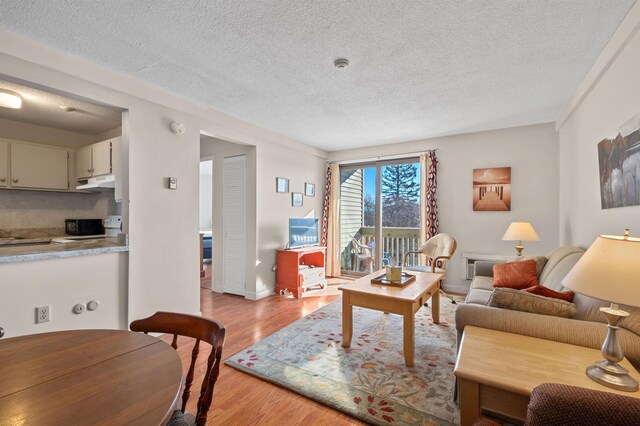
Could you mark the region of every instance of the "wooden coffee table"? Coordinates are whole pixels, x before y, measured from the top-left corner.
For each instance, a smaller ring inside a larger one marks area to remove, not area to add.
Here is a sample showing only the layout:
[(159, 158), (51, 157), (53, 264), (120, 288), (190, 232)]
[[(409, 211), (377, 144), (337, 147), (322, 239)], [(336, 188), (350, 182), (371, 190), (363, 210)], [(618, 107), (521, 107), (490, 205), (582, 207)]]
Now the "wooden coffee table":
[(415, 346), (414, 337), (414, 328), (415, 314), (431, 296), (432, 300), (432, 314), (434, 323), (439, 324), (439, 316), (440, 300), (439, 293), (440, 285), (443, 275), (424, 272), (411, 271), (410, 273), (416, 275), (416, 280), (401, 288), (384, 285), (372, 284), (371, 279), (383, 274), (385, 270), (380, 270), (359, 279), (353, 282), (339, 287), (343, 294), (343, 331), (342, 346), (346, 348), (350, 347), (352, 336), (352, 316), (353, 306), (357, 306), (389, 313), (395, 313), (403, 316), (403, 344), (405, 363), (408, 367), (413, 367)]
[[(585, 371), (586, 367), (603, 358), (599, 350), (521, 335), (470, 326), (466, 326), (464, 332), (454, 372), (459, 380), (461, 426), (472, 425), (484, 410), (523, 422), (533, 387), (543, 383), (558, 383), (620, 394), (632, 397), (640, 398), (640, 391), (634, 392), (619, 391), (599, 384), (586, 376)], [(625, 358), (620, 364), (625, 367), (636, 380), (640, 380), (640, 375)]]

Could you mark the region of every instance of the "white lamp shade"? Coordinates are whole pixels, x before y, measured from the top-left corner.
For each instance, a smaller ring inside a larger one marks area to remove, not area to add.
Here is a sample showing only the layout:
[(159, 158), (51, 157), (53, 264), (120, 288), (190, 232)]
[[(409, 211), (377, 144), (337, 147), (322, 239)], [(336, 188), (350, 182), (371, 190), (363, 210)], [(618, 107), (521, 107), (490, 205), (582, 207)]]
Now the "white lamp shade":
[(540, 241), (539, 237), (534, 229), (530, 223), (526, 222), (512, 222), (509, 226), (502, 238), (503, 241)]
[(562, 281), (563, 285), (588, 296), (611, 302), (640, 307), (640, 238), (609, 236), (599, 236)]

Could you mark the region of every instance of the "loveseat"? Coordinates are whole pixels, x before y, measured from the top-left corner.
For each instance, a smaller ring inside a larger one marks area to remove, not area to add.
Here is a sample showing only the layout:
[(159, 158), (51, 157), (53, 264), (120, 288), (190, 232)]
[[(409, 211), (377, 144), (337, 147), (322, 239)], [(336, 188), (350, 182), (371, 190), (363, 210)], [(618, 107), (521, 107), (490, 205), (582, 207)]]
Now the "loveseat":
[[(471, 285), (464, 304), (458, 304), (455, 314), (456, 325), (459, 345), (465, 326), (470, 325), (551, 340), (596, 349), (600, 349), (607, 333), (606, 319), (599, 310), (600, 307), (609, 306), (607, 302), (576, 293), (573, 299), (576, 311), (572, 319), (487, 306), (493, 291), (493, 262), (475, 262), (476, 273)], [(538, 277), (539, 284), (556, 291), (563, 291), (562, 280), (585, 252), (577, 247), (563, 246), (554, 250), (546, 256), (547, 260)], [(620, 304), (621, 308), (632, 314), (620, 322), (619, 339), (626, 358), (640, 371), (640, 309)]]

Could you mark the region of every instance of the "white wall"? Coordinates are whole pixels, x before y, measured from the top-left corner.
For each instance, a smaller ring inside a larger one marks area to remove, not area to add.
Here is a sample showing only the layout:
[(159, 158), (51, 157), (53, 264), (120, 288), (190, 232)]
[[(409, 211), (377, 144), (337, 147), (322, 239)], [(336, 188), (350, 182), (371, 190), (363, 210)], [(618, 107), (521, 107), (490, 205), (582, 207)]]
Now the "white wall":
[[(296, 178), (288, 169), (303, 170), (303, 175), (321, 176), (321, 167), (314, 170), (322, 160), (304, 161), (310, 158), (323, 158), (326, 153), (240, 120), (135, 79), (0, 30), (0, 73), (128, 110), (128, 121), (123, 122), (123, 149), (128, 155), (124, 171), (129, 203), (123, 201), (124, 228), (130, 230), (128, 320), (144, 317), (158, 310), (199, 313), (199, 280), (198, 205), (200, 133), (226, 140), (256, 146), (258, 192), (274, 186), (263, 181), (267, 169), (272, 176), (284, 174)], [(264, 263), (273, 261), (275, 253), (264, 253), (267, 259), (254, 268), (255, 297), (265, 296), (273, 285), (274, 275)], [(278, 224), (277, 232), (255, 219), (248, 230), (248, 244), (259, 255), (264, 254), (257, 232), (276, 233), (280, 242), (287, 224)], [(170, 121), (180, 121), (186, 125), (186, 133), (179, 137), (169, 131)], [(261, 206), (259, 198), (256, 208), (259, 212), (268, 211), (267, 217), (278, 214), (269, 210), (277, 207), (267, 199)], [(178, 191), (167, 190), (167, 177), (178, 177)], [(274, 163), (262, 165), (265, 159)], [(260, 279), (255, 279), (255, 273), (260, 273)], [(269, 152), (279, 153), (273, 157)]]
[[(127, 253), (107, 253), (98, 255), (62, 258), (27, 262), (0, 264), (0, 287), (3, 295), (0, 299), (0, 326), (5, 329), (6, 337), (71, 329), (107, 328), (120, 329), (127, 327)], [(51, 321), (35, 325), (35, 308), (51, 304)], [(97, 300), (101, 303), (96, 311), (87, 311), (78, 315), (72, 312), (73, 306), (78, 303), (86, 303), (91, 300)]]
[[(272, 272), (272, 267), (275, 263), (277, 249), (284, 248), (288, 240), (288, 218), (313, 217), (322, 219), (326, 166), (324, 158), (298, 151), (282, 146), (274, 146), (269, 148), (258, 146), (257, 155), (258, 168), (257, 174), (258, 236), (256, 248), (257, 261), (256, 270), (256, 291), (259, 297), (272, 293), (275, 288), (275, 272)], [(303, 207), (292, 207), (291, 193), (276, 193), (276, 177), (289, 178), (289, 192), (304, 192), (304, 182), (314, 183), (316, 195), (312, 197), (303, 196)]]
[[(453, 291), (466, 292), (470, 283), (463, 277), (463, 265), (461, 257), (462, 252), (489, 253), (513, 255), (515, 243), (501, 241), (502, 236), (511, 221), (530, 221), (541, 238), (540, 242), (525, 242), (525, 254), (545, 254), (558, 245), (558, 143), (553, 124), (545, 124), (452, 136), (362, 149), (330, 153), (330, 160), (348, 160), (360, 158), (371, 158), (372, 154), (382, 156), (433, 149), (437, 149), (438, 165), (438, 198), (440, 231), (452, 234), (458, 240), (458, 247), (448, 271), (444, 288)], [(505, 167), (512, 167), (512, 208), (510, 212), (474, 212), (472, 208), (473, 193), (472, 172), (474, 168)]]
[(609, 136), (628, 120), (640, 112), (640, 32), (640, 4), (635, 4), (580, 86), (574, 98), (557, 122), (560, 144), (560, 181), (561, 185), (560, 200), (560, 235), (562, 243), (588, 247), (599, 234), (613, 234), (622, 235), (625, 228), (630, 228), (632, 236), (640, 236), (640, 205), (602, 210), (600, 199), (599, 172), (597, 145), (603, 138)]

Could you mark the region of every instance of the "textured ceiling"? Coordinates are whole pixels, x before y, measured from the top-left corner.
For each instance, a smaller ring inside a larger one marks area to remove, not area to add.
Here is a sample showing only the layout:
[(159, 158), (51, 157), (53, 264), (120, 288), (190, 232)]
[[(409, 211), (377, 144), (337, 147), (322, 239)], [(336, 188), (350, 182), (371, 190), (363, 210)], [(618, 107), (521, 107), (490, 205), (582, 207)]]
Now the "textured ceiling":
[[(22, 106), (19, 110), (0, 107), (0, 118), (90, 135), (96, 135), (121, 126), (121, 109), (95, 104), (26, 86), (0, 79), (0, 88), (11, 91), (20, 95), (22, 99)], [(61, 106), (75, 107), (75, 111), (69, 112), (62, 111)]]
[[(481, 130), (553, 121), (566, 104), (634, 1), (630, 0), (416, 0), (394, 1), (383, 0), (335, 1), (288, 0), (167, 1), (3, 0), (0, 4), (0, 26), (7, 30), (136, 77), (274, 131), (327, 150), (342, 149)], [(344, 70), (334, 69), (333, 60), (344, 55), (352, 64)]]

